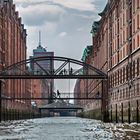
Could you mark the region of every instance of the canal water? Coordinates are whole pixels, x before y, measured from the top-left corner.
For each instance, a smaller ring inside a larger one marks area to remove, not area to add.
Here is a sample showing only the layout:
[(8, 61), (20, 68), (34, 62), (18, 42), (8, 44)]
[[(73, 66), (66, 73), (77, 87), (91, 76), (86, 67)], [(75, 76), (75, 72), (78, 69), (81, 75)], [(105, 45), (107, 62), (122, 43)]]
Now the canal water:
[(131, 124), (122, 124), (104, 123), (100, 121), (95, 120), (78, 118), (74, 117), (53, 117), (49, 118), (45, 118), (30, 120), (12, 121), (6, 122), (2, 122), (0, 125), (0, 140), (140, 140), (140, 125), (135, 123)]

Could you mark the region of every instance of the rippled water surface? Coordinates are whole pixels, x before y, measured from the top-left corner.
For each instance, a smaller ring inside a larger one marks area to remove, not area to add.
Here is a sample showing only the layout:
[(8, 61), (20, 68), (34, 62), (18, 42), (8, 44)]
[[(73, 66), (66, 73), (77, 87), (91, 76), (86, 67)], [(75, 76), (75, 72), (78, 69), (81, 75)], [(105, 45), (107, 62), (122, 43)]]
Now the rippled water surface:
[(111, 124), (113, 123), (104, 124), (103, 122), (95, 120), (77, 118), (73, 117), (54, 117), (50, 118), (45, 118), (30, 120), (15, 121), (7, 122), (2, 122), (0, 125), (0, 140), (113, 140), (128, 140), (140, 140), (140, 125), (136, 124)]

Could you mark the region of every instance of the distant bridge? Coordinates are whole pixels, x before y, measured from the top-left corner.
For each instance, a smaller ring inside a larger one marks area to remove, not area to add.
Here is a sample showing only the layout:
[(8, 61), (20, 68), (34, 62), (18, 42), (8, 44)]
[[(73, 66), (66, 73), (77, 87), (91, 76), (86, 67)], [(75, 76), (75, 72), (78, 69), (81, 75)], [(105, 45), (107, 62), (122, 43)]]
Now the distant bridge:
[(55, 110), (80, 110), (78, 109), (82, 110), (83, 108), (77, 105), (76, 105), (69, 103), (64, 102), (66, 101), (60, 100), (58, 101), (57, 101), (53, 103), (45, 105), (40, 106), (37, 108), (42, 109)]

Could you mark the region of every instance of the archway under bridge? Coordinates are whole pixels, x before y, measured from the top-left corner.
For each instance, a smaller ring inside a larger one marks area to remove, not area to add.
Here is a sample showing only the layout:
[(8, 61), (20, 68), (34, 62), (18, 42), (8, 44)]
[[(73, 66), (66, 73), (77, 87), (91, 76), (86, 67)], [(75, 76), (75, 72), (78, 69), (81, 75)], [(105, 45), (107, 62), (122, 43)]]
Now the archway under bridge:
[[(12, 65), (6, 67), (1, 71), (0, 72), (0, 80), (1, 78), (0, 85), (0, 93), (2, 92), (1, 91), (2, 80), (11, 79), (100, 79), (103, 81), (107, 79), (107, 75), (105, 73), (98, 69), (84, 62), (77, 60), (65, 57), (51, 56), (46, 56), (44, 57), (37, 57), (24, 60), (16, 63)], [(2, 100), (46, 100), (51, 98), (26, 98), (22, 97), (22, 98), (15, 97), (5, 98), (7, 97), (2, 97), (2, 94), (1, 94), (0, 95), (0, 113), (1, 111), (1, 104)], [(42, 66), (41, 62), (47, 62), (45, 61), (49, 61), (50, 66), (47, 69)], [(87, 99), (102, 100), (104, 99), (101, 97), (95, 97), (91, 98), (85, 97), (87, 98), (80, 98), (84, 100), (84, 99), (89, 100)], [(79, 98), (68, 98), (70, 99), (79, 100), (81, 99)], [(32, 69), (27, 68), (30, 64), (32, 67)]]

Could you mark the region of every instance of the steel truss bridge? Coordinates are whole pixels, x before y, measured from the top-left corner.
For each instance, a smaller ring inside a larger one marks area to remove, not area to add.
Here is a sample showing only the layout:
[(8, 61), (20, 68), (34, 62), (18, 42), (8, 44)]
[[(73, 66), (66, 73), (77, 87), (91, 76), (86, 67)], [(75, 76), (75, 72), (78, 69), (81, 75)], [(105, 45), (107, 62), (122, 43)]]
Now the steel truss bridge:
[[(63, 57), (53, 56), (55, 57), (49, 56), (45, 57), (37, 57), (24, 60), (16, 63), (12, 65), (6, 67), (1, 71), (0, 72), (0, 115), (2, 112), (2, 100), (47, 100), (51, 98), (27, 98), (21, 97), (20, 98), (16, 97), (7, 98), (2, 96), (2, 80), (11, 79), (98, 79), (105, 80), (107, 79), (107, 75), (105, 73), (98, 69), (84, 62), (81, 62), (81, 61), (69, 58)], [(69, 99), (76, 100), (102, 100), (102, 97), (95, 97), (91, 98), (87, 97), (83, 97), (81, 98), (57, 98), (57, 100), (65, 100)], [(47, 69), (42, 66), (42, 61), (43, 63), (43, 64), (48, 61), (49, 61), (50, 65), (49, 69), (48, 67)], [(32, 67), (30, 68), (29, 69), (29, 64)], [(0, 116), (0, 122), (1, 120), (1, 114)], [(52, 99), (56, 99), (54, 98), (52, 98)]]
[[(41, 57), (33, 58), (25, 60), (22, 61), (9, 66), (0, 71), (0, 79), (107, 79), (107, 75), (100, 70), (88, 64), (74, 59), (63, 57), (56, 57), (58, 56), (53, 57), (49, 56), (51, 57)], [(40, 62), (50, 61), (50, 65), (51, 67), (47, 69), (43, 68)], [(39, 69), (35, 71), (32, 69), (28, 69), (27, 67), (29, 65), (33, 65), (31, 66), (35, 67)]]

